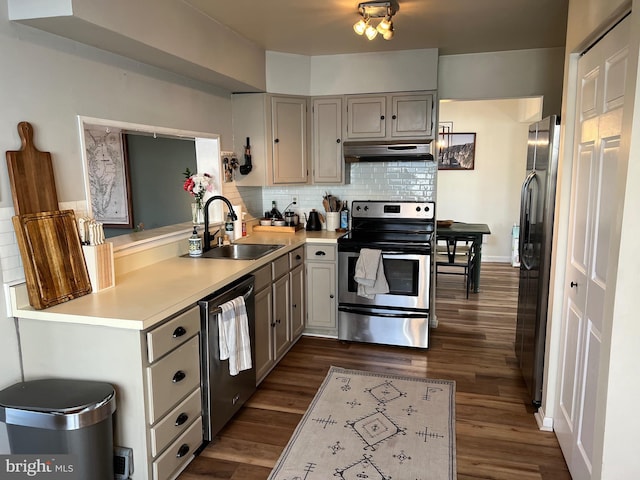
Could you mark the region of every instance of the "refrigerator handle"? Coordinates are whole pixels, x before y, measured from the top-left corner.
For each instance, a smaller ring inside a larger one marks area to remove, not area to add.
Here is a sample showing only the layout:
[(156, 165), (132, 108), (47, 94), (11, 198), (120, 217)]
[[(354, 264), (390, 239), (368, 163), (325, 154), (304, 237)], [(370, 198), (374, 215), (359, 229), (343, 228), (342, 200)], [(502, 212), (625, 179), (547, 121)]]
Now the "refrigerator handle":
[(520, 220), (519, 245), (519, 257), (521, 262), (525, 268), (529, 269), (531, 267), (526, 263), (526, 259), (523, 251), (525, 238), (528, 236), (529, 230), (529, 221), (526, 214), (528, 207), (528, 194), (529, 188), (536, 175), (536, 171), (530, 171), (524, 181), (521, 188), (521, 197)]

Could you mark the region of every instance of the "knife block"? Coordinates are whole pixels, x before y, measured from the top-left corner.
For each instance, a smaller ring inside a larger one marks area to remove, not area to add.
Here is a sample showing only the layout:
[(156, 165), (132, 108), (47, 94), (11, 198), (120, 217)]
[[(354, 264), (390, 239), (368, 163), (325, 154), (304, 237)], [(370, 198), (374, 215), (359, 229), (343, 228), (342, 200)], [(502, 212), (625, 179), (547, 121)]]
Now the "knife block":
[(82, 247), (88, 271), (93, 293), (115, 286), (115, 274), (113, 258), (113, 244), (109, 242), (97, 245), (83, 245)]

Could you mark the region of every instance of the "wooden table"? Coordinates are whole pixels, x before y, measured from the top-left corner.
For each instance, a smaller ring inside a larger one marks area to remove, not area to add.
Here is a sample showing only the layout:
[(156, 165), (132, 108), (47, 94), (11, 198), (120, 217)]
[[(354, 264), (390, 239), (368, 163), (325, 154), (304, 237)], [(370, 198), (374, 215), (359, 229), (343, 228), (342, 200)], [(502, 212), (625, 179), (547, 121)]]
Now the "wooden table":
[(459, 222), (454, 222), (450, 227), (437, 227), (436, 234), (437, 240), (454, 241), (457, 237), (471, 238), (476, 247), (477, 263), (477, 267), (474, 271), (474, 291), (476, 294), (479, 290), (481, 259), (481, 254), (483, 235), (488, 234), (492, 234), (487, 224), (478, 224)]

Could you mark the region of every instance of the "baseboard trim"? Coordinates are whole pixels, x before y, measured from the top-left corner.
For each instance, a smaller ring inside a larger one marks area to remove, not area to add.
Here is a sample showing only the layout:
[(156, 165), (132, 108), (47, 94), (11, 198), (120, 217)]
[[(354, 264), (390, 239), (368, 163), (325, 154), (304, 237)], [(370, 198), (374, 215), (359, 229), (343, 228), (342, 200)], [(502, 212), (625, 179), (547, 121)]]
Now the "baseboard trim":
[(534, 417), (537, 423), (540, 430), (545, 431), (549, 431), (549, 432), (553, 431), (553, 417), (546, 417), (543, 410), (541, 406), (535, 414), (534, 413)]

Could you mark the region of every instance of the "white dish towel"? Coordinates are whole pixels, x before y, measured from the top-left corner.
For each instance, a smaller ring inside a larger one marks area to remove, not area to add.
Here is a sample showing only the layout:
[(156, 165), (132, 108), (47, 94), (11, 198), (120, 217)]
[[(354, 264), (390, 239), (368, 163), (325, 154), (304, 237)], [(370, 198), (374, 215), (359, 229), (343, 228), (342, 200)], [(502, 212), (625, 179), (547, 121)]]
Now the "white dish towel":
[(389, 293), (389, 287), (384, 272), (381, 250), (362, 248), (355, 266), (354, 279), (358, 284), (357, 295), (370, 299), (374, 299), (376, 294)]
[(230, 301), (226, 302), (221, 305), (222, 313), (218, 324), (219, 342), (220, 360), (229, 360), (229, 371), (230, 375), (235, 376), (241, 371), (252, 368), (250, 338), (248, 326), (248, 318), (244, 298), (240, 296)]

